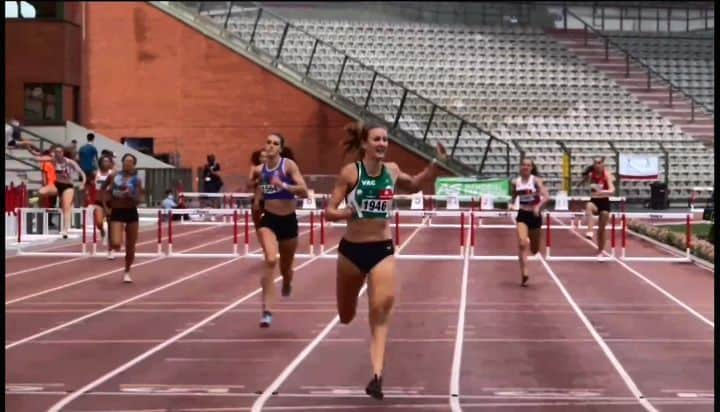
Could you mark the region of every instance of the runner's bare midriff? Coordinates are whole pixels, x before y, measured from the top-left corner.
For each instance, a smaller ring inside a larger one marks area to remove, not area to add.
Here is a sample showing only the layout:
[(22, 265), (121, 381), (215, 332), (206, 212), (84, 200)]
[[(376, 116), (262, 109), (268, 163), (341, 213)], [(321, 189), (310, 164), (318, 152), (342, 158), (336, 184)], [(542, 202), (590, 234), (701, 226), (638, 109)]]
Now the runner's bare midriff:
[(350, 242), (356, 243), (382, 241), (387, 240), (392, 238), (390, 224), (389, 220), (385, 219), (364, 219), (362, 220), (349, 220), (347, 224), (346, 232), (343, 237)]
[(296, 209), (296, 200), (264, 200), (264, 210), (272, 214), (277, 215), (283, 216), (292, 214)]

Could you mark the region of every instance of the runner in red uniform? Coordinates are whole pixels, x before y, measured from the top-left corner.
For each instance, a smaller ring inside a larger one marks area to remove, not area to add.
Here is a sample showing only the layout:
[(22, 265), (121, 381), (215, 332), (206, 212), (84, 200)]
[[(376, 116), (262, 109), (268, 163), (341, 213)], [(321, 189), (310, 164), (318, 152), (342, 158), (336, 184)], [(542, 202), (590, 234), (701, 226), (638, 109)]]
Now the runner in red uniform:
[(606, 235), (605, 228), (609, 218), (610, 208), (610, 201), (609, 197), (615, 192), (614, 179), (613, 175), (605, 169), (603, 158), (598, 158), (594, 160), (593, 166), (585, 170), (583, 182), (590, 184), (591, 194), (591, 199), (586, 205), (586, 220), (587, 228), (586, 237), (591, 240), (593, 236), (593, 215), (598, 214), (598, 257), (602, 257), (606, 241)]

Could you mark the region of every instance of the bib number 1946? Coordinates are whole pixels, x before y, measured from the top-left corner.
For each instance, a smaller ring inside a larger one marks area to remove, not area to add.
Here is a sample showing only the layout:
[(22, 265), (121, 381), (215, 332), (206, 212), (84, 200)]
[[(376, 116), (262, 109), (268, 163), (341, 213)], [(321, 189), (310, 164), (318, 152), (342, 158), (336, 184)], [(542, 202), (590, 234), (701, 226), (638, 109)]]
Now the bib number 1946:
[(383, 212), (387, 211), (387, 200), (364, 199), (362, 203), (362, 210), (368, 212)]

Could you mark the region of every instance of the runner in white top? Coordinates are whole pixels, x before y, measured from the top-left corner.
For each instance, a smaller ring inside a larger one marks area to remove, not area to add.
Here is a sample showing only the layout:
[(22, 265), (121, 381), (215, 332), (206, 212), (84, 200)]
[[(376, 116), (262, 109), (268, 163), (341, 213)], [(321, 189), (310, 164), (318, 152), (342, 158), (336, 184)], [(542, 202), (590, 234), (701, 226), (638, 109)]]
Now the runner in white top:
[(528, 245), (530, 248), (530, 252), (534, 255), (539, 251), (540, 247), (542, 221), (541, 212), (543, 206), (549, 198), (548, 191), (543, 182), (537, 175), (537, 169), (533, 161), (525, 158), (521, 163), (520, 176), (511, 184), (512, 196), (510, 207), (514, 209), (516, 197), (518, 201), (517, 229), (518, 239), (518, 254), (521, 272), (521, 286), (526, 286), (528, 278), (527, 268)]
[(102, 188), (104, 183), (113, 171), (113, 164), (112, 159), (108, 156), (101, 156), (99, 163), (99, 169), (95, 177), (94, 195), (93, 201), (95, 225), (99, 230), (102, 238), (105, 238), (105, 232), (104, 223), (106, 218), (109, 214), (109, 210), (105, 210), (103, 205), (107, 194)]

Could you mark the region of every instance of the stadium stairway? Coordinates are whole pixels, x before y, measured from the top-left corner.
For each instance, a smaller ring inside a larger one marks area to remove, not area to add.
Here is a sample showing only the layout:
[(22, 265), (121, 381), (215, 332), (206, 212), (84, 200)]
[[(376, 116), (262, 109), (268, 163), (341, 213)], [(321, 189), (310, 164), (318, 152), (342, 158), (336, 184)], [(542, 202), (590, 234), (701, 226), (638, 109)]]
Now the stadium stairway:
[[(69, 146), (72, 140), (77, 140), (79, 147), (86, 143), (86, 135), (91, 131), (73, 122), (67, 122), (66, 126), (33, 126), (21, 127), (21, 139), (31, 142), (42, 151), (48, 149), (53, 145)], [(6, 186), (13, 182), (16, 186), (24, 182), (31, 194), (42, 186), (42, 178), (38, 162), (35, 161), (33, 156), (25, 149), (5, 147), (5, 180)], [(138, 160), (138, 168), (174, 168), (174, 166), (167, 164), (127, 146), (121, 144), (95, 131), (92, 131), (95, 135), (95, 145), (99, 153), (104, 149), (111, 150), (118, 160), (126, 153), (132, 153)]]
[(714, 137), (714, 119), (698, 105), (694, 105), (694, 117), (692, 112), (693, 102), (681, 93), (676, 91), (672, 93), (672, 105), (669, 100), (669, 88), (667, 83), (655, 78), (650, 78), (650, 89), (648, 89), (648, 81), (647, 70), (638, 64), (630, 60), (629, 76), (626, 67), (626, 59), (622, 53), (610, 47), (607, 60), (605, 54), (605, 40), (589, 31), (585, 34), (584, 30), (578, 29), (565, 31), (554, 29), (545, 32), (589, 65), (604, 73), (617, 84), (635, 96), (641, 102), (679, 127), (681, 130), (709, 147), (713, 147)]
[[(212, 10), (201, 15), (193, 6), (194, 2), (179, 2), (151, 1), (149, 4), (227, 47), (305, 92), (353, 118), (373, 119), (388, 123), (387, 117), (355, 102), (324, 84), (305, 73), (301, 73), (291, 65), (285, 63), (276, 55), (253, 45), (246, 39), (226, 29), (210, 16), (217, 14), (226, 14), (225, 5), (220, 6), (218, 2), (206, 3), (221, 9)], [(393, 122), (389, 121), (389, 136), (393, 142), (422, 157), (431, 160), (435, 155), (435, 148), (401, 127), (392, 127)], [(459, 175), (471, 175), (477, 173), (477, 169), (454, 158), (441, 166), (452, 173)], [(275, 24), (284, 25), (285, 21), (273, 15), (270, 19)], [(233, 8), (233, 13), (243, 13), (243, 8), (239, 6), (237, 10)], [(456, 116), (460, 121), (464, 121), (466, 125), (473, 125), (471, 122)], [(317, 38), (305, 35), (313, 41)], [(439, 113), (443, 106), (437, 105)]]

